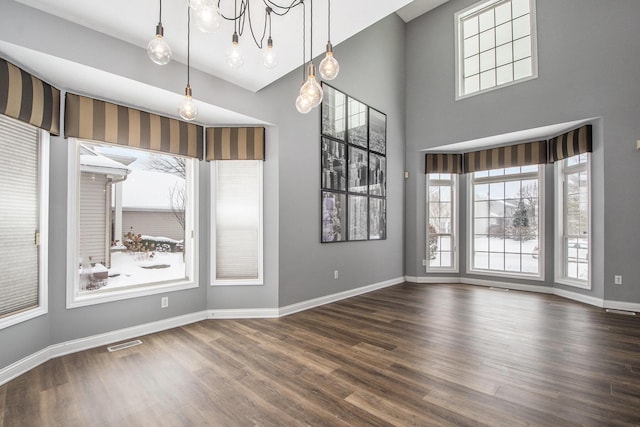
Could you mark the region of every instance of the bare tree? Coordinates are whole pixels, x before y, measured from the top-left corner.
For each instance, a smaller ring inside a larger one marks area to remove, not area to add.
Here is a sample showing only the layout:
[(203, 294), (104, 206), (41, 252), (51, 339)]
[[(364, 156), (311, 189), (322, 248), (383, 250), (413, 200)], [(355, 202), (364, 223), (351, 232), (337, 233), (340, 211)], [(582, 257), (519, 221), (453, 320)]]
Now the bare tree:
[(170, 202), (170, 206), (173, 213), (182, 229), (185, 230), (185, 209), (186, 205), (185, 194), (185, 188), (183, 184), (176, 182), (173, 187), (169, 189)]
[[(186, 158), (157, 154), (150, 156), (146, 163), (146, 167), (151, 170), (169, 174), (185, 179), (186, 177)], [(185, 187), (184, 183), (176, 182), (172, 188), (169, 188), (169, 195), (170, 207), (178, 222), (182, 229), (185, 230), (185, 212), (186, 204)]]
[(146, 163), (147, 168), (151, 170), (167, 173), (183, 178), (186, 178), (186, 160), (181, 157), (176, 157), (165, 155), (153, 154), (155, 155), (150, 156)]

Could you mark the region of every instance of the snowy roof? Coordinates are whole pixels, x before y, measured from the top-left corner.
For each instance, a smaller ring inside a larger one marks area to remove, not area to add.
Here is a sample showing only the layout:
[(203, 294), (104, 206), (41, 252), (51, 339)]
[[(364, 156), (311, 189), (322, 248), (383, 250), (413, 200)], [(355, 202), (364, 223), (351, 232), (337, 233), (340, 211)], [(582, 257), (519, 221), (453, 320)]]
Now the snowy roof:
[(80, 154), (80, 161), (81, 169), (84, 170), (91, 169), (91, 171), (96, 173), (113, 174), (125, 175), (128, 171), (127, 166), (109, 158), (82, 144)]

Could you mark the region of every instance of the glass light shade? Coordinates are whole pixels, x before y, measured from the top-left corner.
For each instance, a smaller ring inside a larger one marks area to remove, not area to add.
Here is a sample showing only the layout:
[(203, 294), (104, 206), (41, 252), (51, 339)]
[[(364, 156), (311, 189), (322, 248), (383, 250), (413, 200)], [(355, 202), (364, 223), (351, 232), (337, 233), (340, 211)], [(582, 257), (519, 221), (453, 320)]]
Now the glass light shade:
[(306, 97), (299, 95), (296, 100), (295, 104), (297, 109), (299, 113), (305, 114), (309, 112), (312, 108), (310, 100)]
[(315, 78), (315, 66), (311, 62), (308, 67), (308, 76), (306, 82), (302, 86), (300, 90), (300, 95), (308, 99), (311, 104), (312, 109), (313, 108), (319, 105), (322, 101), (323, 95), (323, 91), (320, 85)]
[(147, 48), (147, 52), (150, 59), (155, 63), (159, 65), (165, 65), (171, 61), (172, 53), (170, 47), (164, 38), (162, 34), (157, 34), (148, 44)]
[(211, 3), (210, 0), (186, 0), (187, 4), (191, 7), (192, 10), (197, 10), (203, 7), (207, 6)]
[(319, 67), (319, 72), (323, 79), (328, 80), (333, 80), (338, 75), (339, 71), (339, 64), (333, 55), (333, 52), (327, 51), (324, 59), (320, 62)]
[(192, 98), (191, 93), (190, 87), (187, 87), (187, 93), (184, 100), (181, 103), (178, 110), (180, 117), (188, 121), (195, 119), (198, 113), (197, 107), (195, 103)]
[(216, 32), (219, 28), (221, 24), (221, 18), (217, 7), (211, 4), (206, 4), (196, 9), (192, 9), (193, 17), (195, 21), (197, 27), (202, 31), (206, 33), (212, 33)]
[(244, 57), (241, 51), (237, 42), (233, 42), (231, 47), (227, 54), (227, 64), (232, 68), (237, 69), (241, 67), (244, 63)]
[(264, 66), (268, 69), (272, 69), (276, 67), (278, 62), (277, 57), (274, 50), (272, 46), (268, 46), (265, 51), (263, 57), (263, 62)]

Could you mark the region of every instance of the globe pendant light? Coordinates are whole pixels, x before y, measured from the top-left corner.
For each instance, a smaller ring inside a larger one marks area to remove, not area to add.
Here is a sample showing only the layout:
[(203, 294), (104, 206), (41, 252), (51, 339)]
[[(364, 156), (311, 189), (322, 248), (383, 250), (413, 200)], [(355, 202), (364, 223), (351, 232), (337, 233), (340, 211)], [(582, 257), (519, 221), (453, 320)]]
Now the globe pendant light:
[(328, 41), (326, 47), (326, 55), (324, 59), (320, 62), (319, 67), (319, 71), (322, 78), (326, 80), (331, 80), (335, 79), (339, 72), (339, 65), (333, 54), (333, 48), (331, 42), (330, 32), (331, 26), (331, 4), (330, 0), (328, 0)]
[(217, 31), (221, 24), (221, 19), (217, 5), (211, 0), (198, 0), (198, 8), (192, 8), (193, 15), (196, 26), (203, 32), (208, 33), (213, 33)]
[(159, 21), (156, 27), (156, 36), (148, 43), (147, 52), (150, 59), (155, 63), (159, 65), (164, 65), (170, 62), (172, 54), (170, 47), (164, 38), (164, 33), (162, 23), (162, 0), (160, 0), (159, 13)]
[[(323, 91), (321, 85), (316, 81), (315, 66), (313, 63), (313, 56), (312, 52), (313, 42), (313, 1), (311, 0), (310, 35), (310, 58), (307, 70), (307, 79), (302, 86), (300, 90), (300, 104), (306, 106), (306, 102), (311, 105), (311, 109), (316, 107), (322, 102), (323, 96)], [(304, 113), (309, 111), (302, 111), (299, 109), (300, 113)], [(298, 105), (298, 101), (296, 101), (296, 106)], [(304, 33), (304, 26), (303, 31)], [(304, 43), (304, 36), (303, 41)]]
[(181, 118), (188, 121), (195, 119), (198, 113), (197, 107), (192, 98), (192, 91), (190, 85), (190, 11), (188, 7), (188, 16), (187, 39), (187, 84), (185, 90), (185, 98), (179, 106), (178, 111)]
[(232, 45), (230, 49), (227, 53), (227, 64), (232, 68), (237, 69), (241, 67), (244, 63), (244, 57), (242, 52), (239, 46), (239, 37), (236, 31), (232, 36)]
[(268, 69), (272, 69), (276, 67), (278, 62), (277, 61), (277, 57), (273, 48), (273, 42), (271, 34), (271, 15), (272, 9), (267, 6), (266, 11), (269, 28), (269, 34), (267, 42), (267, 47), (263, 55), (263, 62), (264, 66)]

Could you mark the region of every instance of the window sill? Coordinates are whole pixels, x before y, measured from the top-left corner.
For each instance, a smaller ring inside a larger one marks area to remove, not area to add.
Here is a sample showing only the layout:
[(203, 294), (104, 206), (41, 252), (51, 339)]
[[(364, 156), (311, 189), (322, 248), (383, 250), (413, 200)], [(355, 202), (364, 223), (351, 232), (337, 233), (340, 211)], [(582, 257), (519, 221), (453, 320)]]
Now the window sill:
[(529, 280), (540, 281), (544, 281), (544, 275), (509, 272), (498, 271), (484, 270), (477, 270), (469, 269), (466, 274), (471, 274), (475, 275), (495, 277), (515, 279)]
[(67, 300), (67, 309), (77, 308), (87, 306), (141, 297), (164, 293), (196, 288), (200, 285), (194, 280), (173, 282), (162, 284), (152, 284), (144, 287), (126, 288), (120, 290), (116, 290), (92, 293), (76, 294)]
[(7, 317), (0, 319), (0, 330), (10, 327), (15, 325), (35, 318), (49, 313), (46, 307), (39, 306), (29, 310), (17, 313), (18, 314), (8, 315)]
[(591, 290), (591, 285), (589, 281), (585, 281), (573, 280), (567, 278), (563, 278), (559, 279), (557, 277), (554, 281), (555, 284), (558, 284), (587, 290)]

